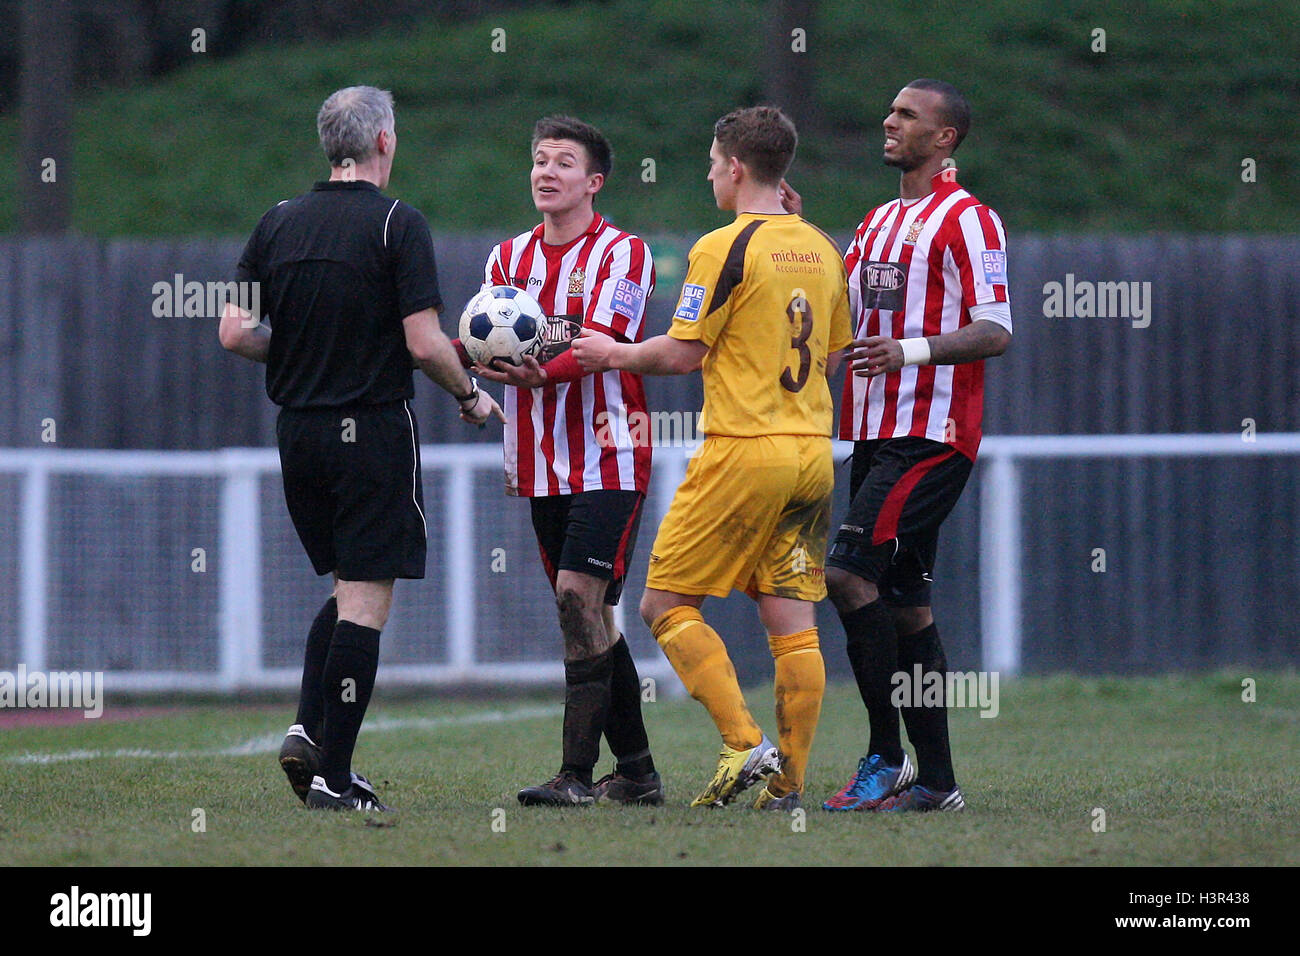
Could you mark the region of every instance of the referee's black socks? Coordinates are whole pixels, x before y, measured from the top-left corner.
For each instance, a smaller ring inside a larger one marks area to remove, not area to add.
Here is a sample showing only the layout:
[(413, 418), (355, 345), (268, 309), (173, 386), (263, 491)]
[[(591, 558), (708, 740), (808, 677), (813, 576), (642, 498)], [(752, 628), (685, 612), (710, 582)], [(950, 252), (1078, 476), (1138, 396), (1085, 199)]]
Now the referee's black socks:
[[(898, 669), (910, 677), (918, 664), (924, 676), (937, 671), (945, 689), (944, 705), (938, 706), (902, 706), (901, 711), (908, 735), (916, 751), (918, 774), (916, 783), (931, 790), (942, 792), (950, 791), (956, 786), (950, 752), (946, 701), (947, 663), (936, 625), (932, 623), (914, 634), (899, 636)], [(912, 701), (917, 698), (913, 695), (907, 695)]]
[(336, 598), (332, 595), (320, 609), (310, 628), (306, 645), (299, 703), (295, 723), (301, 725), (313, 742), (320, 743), (322, 729), (323, 707), (321, 684), (325, 663), (338, 619)]
[(380, 631), (347, 620), (339, 620), (334, 628), (333, 637), (323, 669), (322, 688), (324, 719), (322, 738), (319, 742), (323, 752), (320, 774), (332, 792), (340, 793), (350, 785), (351, 760), (356, 741), (373, 689), (378, 664)]
[(609, 711), (604, 734), (617, 760), (616, 772), (631, 778), (640, 778), (656, 772), (642, 715), (640, 678), (625, 638), (621, 633), (618, 640), (611, 649), (612, 667)]
[(847, 636), (847, 654), (869, 719), (870, 735), (868, 754), (879, 754), (889, 765), (901, 764), (903, 757), (900, 733), (899, 713), (891, 701), (892, 677), (899, 665), (899, 640), (891, 613), (881, 600), (877, 599), (851, 612), (839, 614)]
[(611, 684), (614, 667), (613, 650), (609, 649), (592, 658), (565, 662), (565, 703), (563, 723), (563, 751), (561, 771), (574, 773), (585, 785), (592, 786), (591, 774), (599, 756), (600, 738), (606, 729), (611, 699)]

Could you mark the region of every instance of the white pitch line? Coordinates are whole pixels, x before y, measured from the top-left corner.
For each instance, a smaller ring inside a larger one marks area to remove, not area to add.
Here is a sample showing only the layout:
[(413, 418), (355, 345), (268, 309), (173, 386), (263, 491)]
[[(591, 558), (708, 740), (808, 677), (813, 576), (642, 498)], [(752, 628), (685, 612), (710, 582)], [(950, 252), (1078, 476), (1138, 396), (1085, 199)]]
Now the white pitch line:
[[(110, 750), (83, 749), (50, 753), (30, 753), (0, 758), (0, 762), (12, 764), (49, 764), (80, 760), (115, 758), (154, 759), (167, 760), (201, 758), (254, 756), (278, 751), (284, 739), (284, 734), (274, 733), (259, 736), (234, 745), (218, 749), (161, 751), (133, 748)], [(386, 732), (415, 729), (420, 730), (502, 723), (556, 716), (562, 713), (562, 708), (557, 706), (519, 708), (511, 711), (486, 711), (451, 717), (378, 718), (363, 724), (362, 732)]]

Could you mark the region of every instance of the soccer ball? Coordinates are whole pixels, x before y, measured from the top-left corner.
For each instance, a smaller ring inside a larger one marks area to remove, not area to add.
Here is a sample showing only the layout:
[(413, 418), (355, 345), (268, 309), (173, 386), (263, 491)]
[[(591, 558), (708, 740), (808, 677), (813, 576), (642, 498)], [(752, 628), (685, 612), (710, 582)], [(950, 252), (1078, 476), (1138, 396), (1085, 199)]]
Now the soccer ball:
[(509, 286), (492, 286), (481, 291), (470, 300), (461, 315), (459, 327), (460, 340), (470, 358), (480, 365), (490, 366), (496, 359), (518, 367), (526, 356), (536, 355), (543, 347), (543, 334), (547, 319), (537, 301), (525, 292)]

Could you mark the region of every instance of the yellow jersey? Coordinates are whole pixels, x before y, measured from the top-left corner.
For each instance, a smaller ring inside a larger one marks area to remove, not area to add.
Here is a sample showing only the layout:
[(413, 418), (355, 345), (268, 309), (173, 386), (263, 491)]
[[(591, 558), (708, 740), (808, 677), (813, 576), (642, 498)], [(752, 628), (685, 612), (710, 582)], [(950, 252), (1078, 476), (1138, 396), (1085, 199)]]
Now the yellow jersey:
[(831, 436), (834, 409), (825, 373), (828, 352), (841, 350), (852, 342), (846, 275), (839, 248), (825, 233), (795, 214), (740, 213), (734, 222), (702, 237), (690, 251), (687, 275), (669, 333), (675, 339), (699, 341), (710, 347), (702, 365), (705, 398), (699, 429), (710, 436), (751, 437), (782, 434)]

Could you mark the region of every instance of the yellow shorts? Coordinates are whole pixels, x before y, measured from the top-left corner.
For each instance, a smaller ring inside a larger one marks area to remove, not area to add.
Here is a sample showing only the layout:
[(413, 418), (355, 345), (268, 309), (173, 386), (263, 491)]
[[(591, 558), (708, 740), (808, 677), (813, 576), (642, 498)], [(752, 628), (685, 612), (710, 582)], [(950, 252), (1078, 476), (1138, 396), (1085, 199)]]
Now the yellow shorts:
[(756, 597), (759, 593), (815, 602), (826, 597), (824, 572), (833, 486), (833, 465), (830, 438), (817, 436), (778, 435), (752, 438), (708, 437), (693, 458), (657, 533), (650, 556), (647, 587), (681, 594), (725, 596), (736, 588)]

